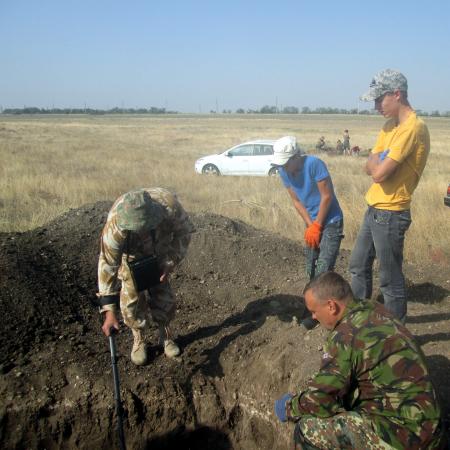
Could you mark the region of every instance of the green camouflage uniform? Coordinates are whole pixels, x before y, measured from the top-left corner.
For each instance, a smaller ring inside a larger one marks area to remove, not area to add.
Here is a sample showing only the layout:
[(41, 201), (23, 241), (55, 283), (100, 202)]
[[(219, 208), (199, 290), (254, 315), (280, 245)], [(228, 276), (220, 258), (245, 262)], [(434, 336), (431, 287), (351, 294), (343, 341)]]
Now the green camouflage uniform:
[(422, 352), (407, 329), (389, 316), (381, 304), (366, 301), (354, 301), (348, 305), (343, 317), (330, 333), (319, 372), (310, 382), (306, 390), (293, 398), (290, 403), (291, 418), (298, 421), (295, 434), (296, 439), (305, 448), (316, 448), (413, 449), (436, 448), (439, 437), (438, 427), (440, 411)]
[[(163, 217), (155, 229), (154, 243), (150, 231), (135, 233), (131, 233), (119, 228), (117, 218), (117, 209), (123, 201), (123, 196), (119, 197), (111, 208), (105, 225), (102, 232), (98, 270), (98, 276), (99, 296), (113, 296), (120, 293), (120, 308), (126, 325), (132, 328), (139, 329), (145, 326), (149, 307), (154, 320), (160, 325), (168, 325), (175, 313), (175, 300), (168, 281), (149, 290), (150, 296), (145, 292), (137, 293), (128, 266), (126, 262), (146, 256), (156, 254), (161, 268), (165, 266), (175, 266), (182, 260), (186, 253), (194, 227), (175, 195), (162, 188), (147, 188), (146, 190), (153, 200), (163, 206), (160, 210)], [(111, 310), (115, 311), (115, 305), (110, 304), (102, 306), (101, 311)]]

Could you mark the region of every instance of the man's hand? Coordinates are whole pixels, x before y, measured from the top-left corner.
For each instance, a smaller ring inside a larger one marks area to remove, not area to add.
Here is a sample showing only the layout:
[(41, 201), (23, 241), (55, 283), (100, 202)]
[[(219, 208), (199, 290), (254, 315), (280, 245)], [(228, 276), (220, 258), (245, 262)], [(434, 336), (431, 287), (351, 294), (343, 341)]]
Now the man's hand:
[(371, 176), (373, 171), (375, 167), (376, 166), (380, 164), (380, 157), (381, 153), (369, 153), (365, 168), (366, 170), (366, 174), (370, 176)]
[(304, 237), (306, 245), (307, 245), (312, 248), (318, 248), (320, 244), (321, 235), (323, 227), (316, 221), (314, 221), (305, 231)]
[(275, 401), (275, 413), (278, 418), (281, 422), (286, 422), (288, 419), (288, 409), (289, 403), (293, 397), (293, 395), (289, 393), (285, 394), (279, 399)]
[(170, 274), (174, 269), (175, 265), (174, 266), (173, 262), (169, 262), (164, 264), (162, 276), (161, 274), (160, 278), (160, 282), (163, 283), (167, 281)]
[(115, 314), (113, 311), (108, 310), (104, 313), (105, 315), (105, 319), (102, 328), (103, 333), (108, 337), (110, 336), (110, 331), (111, 327), (116, 328), (114, 329), (119, 330), (119, 323)]

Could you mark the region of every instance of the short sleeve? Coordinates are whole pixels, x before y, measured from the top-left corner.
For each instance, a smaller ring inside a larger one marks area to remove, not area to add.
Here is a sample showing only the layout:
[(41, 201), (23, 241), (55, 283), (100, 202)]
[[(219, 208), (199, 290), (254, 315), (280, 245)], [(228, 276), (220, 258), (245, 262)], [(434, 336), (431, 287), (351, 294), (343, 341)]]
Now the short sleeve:
[(416, 140), (416, 134), (414, 130), (406, 129), (399, 132), (391, 144), (389, 149), (390, 151), (388, 157), (400, 163), (404, 161), (415, 148)]
[(330, 175), (327, 168), (325, 164), (321, 159), (315, 158), (310, 168), (310, 173), (312, 178), (315, 182), (319, 182), (330, 176)]

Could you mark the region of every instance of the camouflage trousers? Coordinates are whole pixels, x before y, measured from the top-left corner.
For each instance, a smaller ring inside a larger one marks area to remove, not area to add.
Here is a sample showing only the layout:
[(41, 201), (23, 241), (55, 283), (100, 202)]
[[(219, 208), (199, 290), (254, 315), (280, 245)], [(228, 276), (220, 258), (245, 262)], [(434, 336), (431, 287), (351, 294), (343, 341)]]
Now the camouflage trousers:
[(363, 450), (394, 450), (394, 447), (381, 440), (379, 436), (373, 431), (369, 421), (365, 419), (357, 413), (353, 412), (346, 412), (325, 419), (308, 416), (303, 417), (296, 425), (294, 432), (295, 449), (318, 450), (352, 449)]
[(119, 271), (119, 278), (122, 282), (120, 296), (120, 308), (125, 324), (131, 328), (140, 329), (146, 327), (150, 312), (154, 321), (159, 325), (167, 326), (175, 316), (176, 304), (172, 290), (168, 282), (162, 283), (146, 291), (137, 293), (135, 286), (127, 265), (122, 264)]

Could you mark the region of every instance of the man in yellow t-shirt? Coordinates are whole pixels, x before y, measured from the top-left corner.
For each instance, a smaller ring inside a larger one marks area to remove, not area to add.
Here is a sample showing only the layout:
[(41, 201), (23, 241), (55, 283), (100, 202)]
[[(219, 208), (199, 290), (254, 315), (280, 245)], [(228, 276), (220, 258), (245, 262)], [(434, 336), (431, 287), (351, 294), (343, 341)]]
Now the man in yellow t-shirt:
[(425, 166), (430, 149), (430, 139), (427, 127), (421, 119), (417, 117), (408, 100), (407, 93), (407, 81), (404, 75), (392, 69), (387, 69), (375, 75), (367, 93), (360, 98), (366, 101), (375, 101), (375, 109), (388, 119), (380, 132), (376, 143), (366, 163), (366, 173), (372, 177), (373, 182), (365, 197), (368, 207), (351, 255), (350, 268), (352, 279), (352, 289), (356, 298), (370, 298), (372, 294), (372, 268), (375, 257), (379, 260), (380, 284), (386, 309), (396, 318), (405, 323), (407, 310), (405, 281), (402, 269), (404, 240), (405, 234), (411, 223), (410, 206), (412, 195), (418, 183)]

